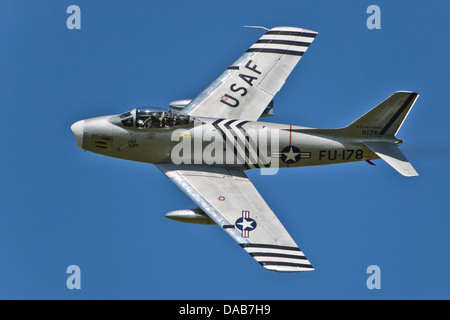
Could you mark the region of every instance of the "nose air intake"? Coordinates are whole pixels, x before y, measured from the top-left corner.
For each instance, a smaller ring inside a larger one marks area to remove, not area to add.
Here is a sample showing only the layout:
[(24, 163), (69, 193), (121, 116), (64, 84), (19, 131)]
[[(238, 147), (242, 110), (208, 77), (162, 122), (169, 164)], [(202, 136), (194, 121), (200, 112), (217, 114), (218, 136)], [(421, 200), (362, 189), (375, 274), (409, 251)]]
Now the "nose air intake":
[(84, 120), (80, 120), (72, 125), (71, 128), (76, 140), (77, 146), (82, 149), (83, 148), (83, 144), (84, 126)]

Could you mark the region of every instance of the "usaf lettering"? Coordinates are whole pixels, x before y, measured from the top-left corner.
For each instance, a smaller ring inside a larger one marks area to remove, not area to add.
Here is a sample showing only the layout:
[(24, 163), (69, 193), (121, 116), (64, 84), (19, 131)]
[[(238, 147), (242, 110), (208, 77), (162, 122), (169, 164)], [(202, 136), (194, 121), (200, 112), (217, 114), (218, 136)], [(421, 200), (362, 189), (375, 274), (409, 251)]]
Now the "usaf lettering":
[[(219, 101), (231, 107), (238, 107), (240, 102), (236, 97), (229, 94), (224, 94)], [(243, 97), (247, 94), (248, 90), (245, 86), (239, 86), (235, 83), (231, 84), (229, 89), (233, 92), (238, 93)], [(253, 81), (258, 79), (258, 77), (241, 73), (239, 76), (242, 80), (246, 82), (249, 86), (253, 86)], [(249, 60), (245, 66), (245, 68), (259, 75), (261, 72), (257, 68), (256, 64), (251, 65), (253, 61)]]

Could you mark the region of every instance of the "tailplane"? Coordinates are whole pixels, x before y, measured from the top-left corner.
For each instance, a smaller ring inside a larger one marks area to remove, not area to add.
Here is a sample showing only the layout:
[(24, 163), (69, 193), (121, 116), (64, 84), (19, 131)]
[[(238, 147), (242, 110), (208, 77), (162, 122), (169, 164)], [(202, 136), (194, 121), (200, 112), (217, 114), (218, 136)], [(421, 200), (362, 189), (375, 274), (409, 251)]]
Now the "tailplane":
[(365, 145), (387, 163), (401, 174), (408, 177), (419, 176), (415, 169), (411, 165), (395, 143), (391, 142), (365, 142), (364, 145)]

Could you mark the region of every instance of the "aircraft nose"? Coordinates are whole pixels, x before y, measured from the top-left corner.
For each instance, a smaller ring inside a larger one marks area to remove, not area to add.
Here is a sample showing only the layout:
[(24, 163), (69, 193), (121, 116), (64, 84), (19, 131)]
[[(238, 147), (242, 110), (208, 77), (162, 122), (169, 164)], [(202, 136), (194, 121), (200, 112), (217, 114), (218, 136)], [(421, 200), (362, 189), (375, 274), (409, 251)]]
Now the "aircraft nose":
[(72, 131), (75, 137), (76, 141), (78, 147), (83, 148), (83, 144), (84, 126), (84, 120), (80, 120), (72, 125), (71, 128)]

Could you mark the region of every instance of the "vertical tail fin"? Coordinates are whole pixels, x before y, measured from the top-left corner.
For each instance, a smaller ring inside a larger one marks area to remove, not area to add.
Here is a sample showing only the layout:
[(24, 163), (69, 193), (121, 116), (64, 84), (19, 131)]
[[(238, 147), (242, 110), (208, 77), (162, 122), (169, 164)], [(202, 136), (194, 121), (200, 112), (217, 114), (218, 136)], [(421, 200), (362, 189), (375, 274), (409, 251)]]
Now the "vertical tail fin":
[(399, 91), (394, 94), (358, 119), (344, 129), (347, 133), (354, 137), (367, 138), (367, 141), (363, 142), (366, 146), (401, 174), (408, 177), (417, 176), (418, 174), (399, 149), (397, 145), (401, 143), (401, 140), (396, 140), (395, 136), (418, 97), (418, 93)]
[(378, 136), (393, 138), (400, 128), (418, 97), (418, 93), (400, 91), (395, 93), (374, 108), (345, 128), (355, 136), (365, 136), (369, 137)]

